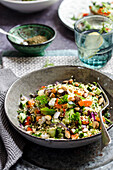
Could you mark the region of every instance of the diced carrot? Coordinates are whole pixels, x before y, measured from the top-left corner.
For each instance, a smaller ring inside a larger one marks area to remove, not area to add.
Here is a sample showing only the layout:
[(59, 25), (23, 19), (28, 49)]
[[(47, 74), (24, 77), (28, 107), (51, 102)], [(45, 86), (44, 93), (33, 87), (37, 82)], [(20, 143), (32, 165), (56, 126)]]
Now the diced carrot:
[(99, 7), (98, 14), (108, 16), (110, 13), (110, 11), (105, 12), (101, 11), (105, 8), (100, 8)]
[(74, 83), (73, 82), (73, 79), (71, 79), (67, 82), (70, 84)]
[(40, 114), (41, 112), (37, 107), (34, 111), (35, 114)]
[(36, 120), (38, 123), (39, 119), (41, 119), (41, 116), (36, 116)]
[(35, 102), (33, 101), (35, 100), (31, 99), (28, 101), (28, 107), (33, 107)]
[(62, 108), (62, 104), (58, 104), (58, 98), (57, 98), (55, 103), (55, 107), (58, 108)]
[(75, 101), (75, 98), (74, 97), (70, 97), (69, 96), (68, 101)]
[(96, 120), (99, 122), (100, 122), (100, 118), (96, 116)]
[(110, 13), (109, 12), (105, 13), (106, 12), (102, 13), (106, 16), (109, 16)]
[(56, 88), (54, 88), (51, 90), (52, 91), (50, 92), (55, 94), (57, 92)]
[(72, 137), (70, 138), (74, 139), (78, 139), (79, 135), (80, 134), (75, 134), (70, 136)]
[(31, 123), (31, 116), (28, 116), (26, 119), (25, 126), (28, 125), (32, 124)]
[(104, 12), (104, 14), (108, 16), (108, 15), (112, 13), (109, 11), (106, 12), (108, 13)]
[(81, 120), (83, 120), (83, 116), (81, 116)]
[(31, 122), (31, 116), (29, 116), (25, 119), (30, 122)]
[(83, 106), (87, 107), (92, 105), (92, 101), (90, 101), (84, 100), (86, 101), (81, 100), (77, 103), (81, 106)]
[(104, 8), (99, 8), (98, 13), (99, 14), (101, 14), (103, 9)]
[(80, 84), (76, 82), (75, 85), (76, 86), (78, 87), (79, 85)]
[(63, 118), (65, 115), (65, 111), (63, 114)]
[(90, 92), (87, 94), (94, 96), (96, 95), (92, 92)]
[(65, 109), (67, 108), (67, 103), (63, 104), (62, 103), (62, 108)]
[(110, 29), (109, 28), (105, 28), (107, 32), (108, 31), (109, 33)]
[(93, 86), (92, 91), (95, 90), (95, 86), (94, 88)]
[(64, 118), (66, 110), (67, 109), (63, 109), (63, 113), (62, 114)]
[(79, 92), (76, 90), (75, 89), (74, 93), (80, 96), (82, 96), (84, 92)]
[(42, 86), (41, 89), (47, 88), (46, 87), (46, 86)]
[(83, 17), (88, 16), (90, 14), (86, 13), (83, 13)]
[(66, 109), (63, 109), (64, 114), (66, 111)]
[(103, 122), (105, 122), (105, 120), (104, 116), (102, 116)]
[(56, 106), (58, 103), (58, 99), (57, 97), (55, 104)]
[(101, 14), (103, 14), (102, 9), (103, 11), (103, 8), (99, 8), (98, 13), (99, 14), (103, 15)]
[(31, 131), (33, 130), (29, 127), (27, 127), (27, 131)]
[(89, 123), (89, 121), (87, 120), (85, 120), (83, 121), (82, 122), (83, 125), (88, 125)]
[(29, 122), (25, 122), (26, 123), (23, 125), (27, 126), (25, 125), (30, 125), (30, 123)]
[[(96, 120), (99, 122), (100, 122), (100, 118), (96, 116)], [(105, 120), (104, 116), (102, 116), (103, 122), (105, 122)]]
[(93, 7), (89, 6), (90, 9), (93, 9), (91, 8)]

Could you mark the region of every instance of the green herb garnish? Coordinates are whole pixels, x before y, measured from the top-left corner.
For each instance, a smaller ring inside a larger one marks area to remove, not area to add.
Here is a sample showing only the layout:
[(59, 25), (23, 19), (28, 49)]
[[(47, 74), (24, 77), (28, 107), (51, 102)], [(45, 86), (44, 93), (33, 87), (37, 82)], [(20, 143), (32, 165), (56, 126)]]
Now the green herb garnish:
[(81, 113), (77, 112), (72, 115), (71, 116), (71, 120), (78, 121), (78, 124), (81, 125), (81, 121), (80, 114)]
[(31, 134), (34, 136), (39, 137), (43, 134), (41, 133), (37, 134)]
[(56, 111), (54, 109), (50, 109), (47, 107), (41, 109), (41, 113), (45, 115), (53, 115)]
[(41, 95), (43, 96), (38, 96), (34, 99), (37, 100), (40, 102), (40, 105), (44, 105), (48, 103), (48, 97), (45, 95)]
[(47, 60), (45, 65), (43, 67), (45, 68), (50, 66), (54, 66), (54, 63), (49, 63), (49, 61)]
[(73, 17), (70, 19), (76, 21), (80, 18), (76, 18), (73, 14)]
[(63, 97), (58, 100), (58, 104), (64, 104), (68, 102), (68, 95), (64, 95)]

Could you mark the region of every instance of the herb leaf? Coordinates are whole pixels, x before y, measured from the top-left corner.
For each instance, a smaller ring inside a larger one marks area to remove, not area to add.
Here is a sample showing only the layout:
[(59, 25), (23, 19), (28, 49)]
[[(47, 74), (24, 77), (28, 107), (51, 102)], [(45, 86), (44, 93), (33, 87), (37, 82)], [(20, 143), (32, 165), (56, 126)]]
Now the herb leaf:
[(39, 101), (41, 105), (44, 105), (48, 103), (48, 97), (45, 95), (41, 95), (43, 96), (38, 96), (34, 99)]
[(74, 16), (70, 19), (76, 21), (79, 19), (77, 18), (73, 15)]
[(51, 66), (54, 66), (54, 63), (49, 63), (48, 59), (43, 67), (44, 68)]
[(53, 115), (56, 111), (54, 109), (50, 109), (47, 107), (41, 109), (41, 113), (45, 115)]
[(79, 125), (81, 125), (81, 121), (80, 114), (81, 113), (77, 112), (75, 113), (71, 116), (71, 120), (78, 121)]
[(64, 95), (63, 97), (58, 100), (58, 104), (64, 104), (68, 102), (68, 95)]

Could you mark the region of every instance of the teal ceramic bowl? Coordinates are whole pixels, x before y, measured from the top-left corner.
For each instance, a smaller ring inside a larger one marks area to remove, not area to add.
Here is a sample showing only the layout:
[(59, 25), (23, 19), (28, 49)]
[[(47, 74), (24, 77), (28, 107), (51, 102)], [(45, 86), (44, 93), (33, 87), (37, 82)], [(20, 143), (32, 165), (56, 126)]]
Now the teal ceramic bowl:
[(42, 42), (44, 43), (29, 45), (25, 45), (21, 44), (20, 40), (16, 39), (15, 38), (8, 35), (7, 38), (8, 40), (12, 45), (15, 49), (22, 53), (26, 54), (28, 56), (43, 56), (44, 54), (45, 49), (47, 48), (54, 39), (56, 35), (56, 33), (54, 29), (49, 26), (41, 24), (27, 24), (23, 25), (20, 25), (16, 26), (9, 30), (9, 34), (10, 33), (24, 40), (29, 39), (27, 38), (31, 38), (38, 35), (45, 36), (47, 40), (48, 41)]

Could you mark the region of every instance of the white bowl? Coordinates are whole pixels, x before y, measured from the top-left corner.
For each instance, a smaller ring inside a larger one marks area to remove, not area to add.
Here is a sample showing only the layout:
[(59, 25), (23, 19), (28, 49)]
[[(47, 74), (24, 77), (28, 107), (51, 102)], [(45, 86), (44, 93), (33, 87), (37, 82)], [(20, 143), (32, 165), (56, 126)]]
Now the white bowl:
[(0, 0), (3, 5), (14, 10), (16, 10), (20, 12), (26, 13), (30, 13), (40, 11), (52, 5), (58, 1), (59, 0), (39, 0), (29, 1), (13, 0)]

